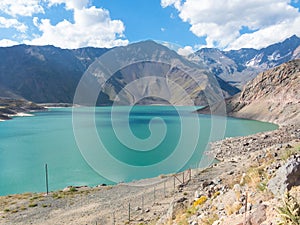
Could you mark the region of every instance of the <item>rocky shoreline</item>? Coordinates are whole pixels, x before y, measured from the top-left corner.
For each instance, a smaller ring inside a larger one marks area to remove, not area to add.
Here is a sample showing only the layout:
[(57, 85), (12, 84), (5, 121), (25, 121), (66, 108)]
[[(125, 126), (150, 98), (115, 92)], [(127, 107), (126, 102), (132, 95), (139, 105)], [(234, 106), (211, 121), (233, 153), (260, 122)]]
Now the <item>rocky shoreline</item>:
[(237, 156), (241, 157), (246, 156), (250, 153), (253, 152), (276, 145), (279, 147), (283, 144), (295, 140), (300, 139), (300, 126), (292, 124), (293, 125), (287, 125), (281, 126), (276, 130), (267, 132), (259, 133), (253, 135), (242, 137), (237, 138), (235, 137), (231, 138), (227, 138), (223, 140), (211, 143), (210, 151), (206, 153), (211, 156), (212, 156), (221, 161), (227, 160), (233, 158)]
[(28, 113), (38, 111), (43, 111), (47, 110), (47, 109), (32, 102), (27, 101), (23, 99), (0, 98), (0, 121), (9, 120), (16, 116), (28, 116), (32, 115)]

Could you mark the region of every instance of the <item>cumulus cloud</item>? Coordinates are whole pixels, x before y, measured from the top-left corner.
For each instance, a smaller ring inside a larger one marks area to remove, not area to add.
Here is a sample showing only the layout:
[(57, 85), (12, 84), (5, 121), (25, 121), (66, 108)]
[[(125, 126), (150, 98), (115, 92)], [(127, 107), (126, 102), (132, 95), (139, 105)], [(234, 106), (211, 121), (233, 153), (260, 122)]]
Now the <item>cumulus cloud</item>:
[(179, 48), (177, 52), (179, 52), (177, 53), (183, 56), (187, 56), (193, 53), (194, 51), (192, 47), (190, 46), (186, 46), (182, 48)]
[(290, 22), (288, 21), (284, 21), (278, 24), (261, 29), (254, 33), (244, 34), (242, 35), (230, 44), (229, 45), (227, 49), (239, 49), (242, 47), (241, 46), (245, 48), (252, 48), (254, 47), (259, 49), (274, 43), (285, 40), (286, 38), (291, 36), (295, 33), (299, 38), (300, 36), (300, 17), (299, 17), (294, 20)]
[(101, 8), (97, 8), (93, 6), (89, 8), (83, 7), (79, 4), (73, 3), (79, 1), (63, 0), (51, 0), (53, 4), (64, 3), (70, 8), (73, 7), (74, 15), (74, 24), (67, 20), (63, 20), (55, 25), (52, 25), (49, 19), (38, 20), (37, 18), (33, 18), (33, 22), (38, 29), (42, 32), (41, 36), (29, 41), (25, 41), (26, 44), (43, 45), (51, 44), (63, 48), (76, 48), (88, 46), (101, 47), (110, 47), (123, 45), (127, 45), (128, 41), (123, 39), (125, 27), (122, 21), (118, 20), (112, 20), (110, 17), (109, 11)]
[(90, 0), (48, 0), (48, 6), (50, 7), (54, 5), (65, 4), (66, 8), (66, 9), (70, 10), (77, 9), (82, 9), (88, 5), (89, 1)]
[(163, 8), (173, 5), (179, 10), (180, 10), (181, 6), (181, 0), (161, 0), (161, 5)]
[(0, 41), (0, 47), (8, 47), (20, 44), (18, 42), (7, 39), (3, 39), (1, 40)]
[[(207, 47), (232, 48), (251, 47), (261, 47), (279, 41), (283, 38), (290, 36), (299, 31), (300, 24), (299, 23), (300, 14), (297, 9), (289, 5), (289, 1), (283, 0), (247, 0), (239, 1), (225, 0), (221, 1), (215, 0), (161, 0), (161, 7), (173, 6), (179, 11), (179, 16), (184, 22), (188, 22), (191, 26), (190, 31), (199, 37), (205, 37), (207, 45)], [(250, 31), (244, 34), (243, 29)], [(278, 32), (274, 36), (274, 31)]]
[(1, 0), (0, 3), (0, 11), (4, 12), (6, 14), (14, 17), (19, 16), (31, 16), (34, 14), (40, 13), (44, 13), (44, 9), (43, 8), (40, 4), (41, 0)]
[[(89, 7), (90, 0), (12, 0), (0, 0), (0, 13), (6, 16), (4, 17), (0, 17), (0, 28), (11, 29), (11, 28), (16, 29), (19, 33), (15, 34), (13, 37), (26, 44), (39, 45), (54, 45), (63, 48), (76, 48), (89, 46), (98, 47), (110, 47), (122, 45), (127, 45), (128, 41), (124, 37), (125, 26), (121, 20), (114, 20), (110, 18), (109, 11), (103, 8)], [(52, 19), (47, 17), (47, 15), (43, 16), (46, 19), (40, 19), (38, 14), (41, 13), (46, 14), (43, 7), (47, 7), (50, 11), (52, 6), (57, 6), (62, 5), (67, 10), (71, 11), (73, 14), (73, 20), (71, 21), (65, 19), (55, 24), (52, 23)], [(32, 24), (23, 24), (24, 19), (23, 17), (32, 17)], [(31, 30), (35, 30), (35, 26), (40, 32), (28, 35), (26, 32), (29, 30), (29, 26)], [(8, 43), (6, 38), (3, 43)], [(29, 41), (28, 37), (33, 37)]]
[(26, 31), (28, 28), (25, 24), (21, 23), (16, 19), (8, 19), (4, 17), (0, 17), (0, 28), (13, 28), (23, 33), (26, 32)]

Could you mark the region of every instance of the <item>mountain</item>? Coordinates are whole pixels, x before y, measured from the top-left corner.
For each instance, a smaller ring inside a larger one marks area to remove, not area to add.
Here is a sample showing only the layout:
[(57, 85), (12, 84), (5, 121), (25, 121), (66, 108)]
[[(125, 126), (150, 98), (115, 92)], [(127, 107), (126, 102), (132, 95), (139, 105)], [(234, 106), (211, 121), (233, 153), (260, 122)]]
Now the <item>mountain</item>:
[[(0, 97), (22, 98), (31, 101), (39, 103), (45, 103), (49, 102), (56, 103), (61, 102), (68, 103), (72, 103), (76, 88), (81, 78), (85, 72), (94, 61), (108, 51), (108, 49), (94, 48), (84, 48), (72, 50), (57, 48), (53, 46), (34, 46), (20, 45), (18, 46), (0, 48), (0, 56), (3, 60), (0, 63)], [(167, 82), (163, 82), (161, 78), (166, 78), (176, 83), (180, 86), (184, 86), (185, 90), (191, 95), (193, 100), (198, 104), (205, 102), (205, 88), (213, 83), (213, 75), (202, 69), (201, 73), (196, 75), (203, 87), (199, 87), (199, 84), (192, 80), (188, 73), (198, 67), (201, 69), (202, 67), (187, 60), (173, 51), (164, 46), (151, 41), (146, 41), (122, 47), (117, 47), (108, 52), (117, 52), (106, 64), (106, 68), (114, 65), (118, 62), (125, 65), (130, 60), (136, 57), (148, 57), (148, 61), (143, 61), (121, 68), (108, 80), (104, 91), (100, 93), (100, 99), (98, 103), (104, 105), (112, 104), (115, 96), (124, 86), (137, 79), (150, 76), (154, 77), (150, 84), (145, 83), (135, 88), (142, 93), (147, 95), (154, 94), (170, 94), (169, 85)], [(228, 84), (220, 78), (217, 79), (222, 89), (221, 91), (226, 98), (240, 91)], [(162, 103), (159, 99), (149, 96), (149, 98), (140, 104)], [(181, 96), (177, 96), (176, 104), (187, 104)], [(168, 65), (163, 62), (170, 59), (177, 62), (173, 65)], [(218, 84), (212, 84), (208, 92), (213, 96), (212, 91)], [(127, 98), (124, 104), (130, 103), (134, 100)], [(180, 65), (186, 69), (185, 73), (179, 69)], [(94, 80), (86, 86), (93, 85)], [(172, 99), (175, 100), (175, 94)]]
[(107, 51), (107, 49), (87, 48), (74, 50), (62, 49), (51, 46), (34, 46), (21, 45), (17, 46), (0, 48), (0, 56), (2, 60), (0, 62), (0, 97), (22, 98), (39, 103), (44, 102), (72, 102), (74, 93), (77, 85), (82, 75), (89, 65), (98, 57)]
[[(151, 41), (145, 41), (122, 47), (116, 47), (112, 49), (91, 48), (69, 49), (62, 49), (52, 46), (31, 46), (23, 45), (0, 48), (0, 97), (23, 99), (39, 103), (72, 103), (77, 86), (84, 73), (93, 63), (99, 57), (106, 53), (117, 53), (106, 62), (107, 68), (118, 63), (124, 66), (110, 78), (105, 86), (105, 90), (100, 93), (99, 104), (104, 105), (112, 104), (119, 91), (134, 80), (146, 77), (152, 76), (151, 85), (147, 87), (147, 82), (135, 88), (139, 93), (149, 97), (139, 104), (146, 104), (167, 103), (162, 99), (148, 95), (159, 93), (165, 95), (171, 94), (168, 82), (162, 82), (162, 78), (172, 81), (184, 88), (196, 104), (206, 103), (205, 96), (213, 94), (212, 90), (218, 86), (210, 73), (214, 74), (225, 98), (235, 95), (245, 83), (255, 77), (261, 72), (279, 65), (283, 63), (300, 57), (300, 38), (293, 36), (280, 43), (274, 44), (260, 50), (252, 49), (245, 49), (226, 51), (204, 48), (191, 55), (187, 59), (164, 46)], [(128, 92), (122, 104), (127, 104), (137, 101)], [(177, 104), (187, 104), (177, 93), (171, 100)], [(134, 58), (147, 56), (147, 60), (143, 62), (128, 64)], [(196, 81), (192, 79), (189, 73), (196, 70), (201, 70), (195, 77)], [(214, 83), (209, 87), (210, 91), (205, 94), (208, 83)], [(168, 64), (162, 61), (174, 60)], [(177, 64), (186, 69), (179, 68)], [(216, 100), (216, 95), (211, 98)]]
[[(300, 118), (300, 59), (295, 59), (297, 60), (290, 61), (279, 66), (261, 73), (254, 79), (247, 83), (241, 92), (226, 101), (226, 106), (228, 115), (241, 118), (253, 119), (258, 120), (277, 123), (282, 125), (287, 124), (300, 124)], [(206, 108), (198, 111), (200, 113), (209, 113), (209, 109), (207, 106)], [(217, 103), (214, 107), (218, 107)]]
[[(153, 41), (144, 41), (126, 46), (116, 48), (110, 51), (91, 65), (87, 73), (91, 75), (87, 78), (82, 86), (83, 90), (80, 93), (81, 98), (77, 104), (93, 104), (91, 99), (95, 98), (89, 92), (96, 93), (101, 89), (98, 101), (98, 105), (109, 105), (113, 103), (121, 105), (142, 104), (148, 104), (199, 105), (217, 101), (224, 96), (228, 97), (238, 92), (237, 88), (231, 86), (221, 79), (217, 78), (206, 70), (200, 65), (192, 62), (179, 55), (174, 51)], [(112, 74), (106, 71), (113, 71)], [(81, 86), (77, 89), (81, 90)]]
[(283, 63), (295, 59), (300, 58), (300, 38), (294, 35), (282, 42), (271, 45), (265, 48), (259, 49), (245, 48), (238, 50), (222, 51), (218, 49), (208, 48), (201, 49), (188, 57), (191, 60), (198, 63), (205, 64), (210, 71), (224, 80), (237, 87), (240, 88), (250, 80), (257, 76), (259, 73), (271, 68), (278, 66)]

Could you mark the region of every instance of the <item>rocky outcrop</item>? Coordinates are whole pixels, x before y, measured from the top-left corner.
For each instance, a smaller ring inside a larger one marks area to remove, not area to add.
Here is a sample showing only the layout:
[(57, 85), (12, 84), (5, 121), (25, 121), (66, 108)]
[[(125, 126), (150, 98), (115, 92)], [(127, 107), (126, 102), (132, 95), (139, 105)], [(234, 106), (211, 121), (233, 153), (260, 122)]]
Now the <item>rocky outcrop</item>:
[(34, 103), (23, 99), (16, 99), (4, 98), (0, 98), (0, 120), (7, 120), (11, 119), (11, 117), (16, 115), (20, 113), (25, 113), (33, 111), (43, 111), (47, 109)]
[(284, 144), (295, 139), (300, 139), (300, 129), (293, 125), (283, 126), (276, 130), (262, 133), (260, 133), (249, 136), (237, 138), (227, 138), (223, 140), (214, 142), (210, 144), (210, 150), (206, 153), (216, 158), (221, 161), (227, 158), (238, 156), (247, 156), (250, 152), (254, 152), (258, 151), (263, 148), (269, 148), (272, 146), (277, 146), (272, 150), (276, 151), (277, 148), (284, 146), (287, 150), (289, 147)]
[[(283, 64), (277, 67), (259, 74), (256, 78), (246, 84), (241, 93), (236, 95), (231, 98), (226, 100), (226, 109), (229, 116), (263, 121), (276, 123), (282, 125), (292, 124), (296, 125), (300, 125), (300, 112), (299, 108), (300, 104), (300, 58)], [(211, 108), (207, 107), (203, 109), (198, 110), (198, 113), (209, 113), (214, 111), (220, 105), (216, 104)]]
[(268, 186), (269, 190), (275, 195), (281, 196), (285, 191), (289, 191), (293, 186), (299, 186), (300, 184), (300, 155), (296, 155), (288, 161), (285, 165), (278, 169), (274, 178), (273, 178), (269, 181)]
[(291, 61), (275, 68), (267, 71), (260, 74), (245, 86), (241, 93), (229, 100), (227, 106), (227, 111), (231, 116), (273, 122), (279, 124), (300, 124), (300, 112), (299, 108), (300, 102), (300, 59), (297, 60)]

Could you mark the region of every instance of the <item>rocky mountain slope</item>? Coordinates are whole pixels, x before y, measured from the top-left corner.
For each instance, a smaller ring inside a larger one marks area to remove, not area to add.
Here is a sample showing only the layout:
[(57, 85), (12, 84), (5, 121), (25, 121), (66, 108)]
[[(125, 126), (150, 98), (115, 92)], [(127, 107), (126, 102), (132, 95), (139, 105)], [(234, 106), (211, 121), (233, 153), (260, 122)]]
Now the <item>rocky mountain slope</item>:
[[(107, 49), (91, 48), (85, 48), (73, 50), (56, 48), (52, 46), (32, 46), (21, 45), (17, 46), (0, 48), (0, 56), (3, 60), (0, 61), (0, 97), (22, 98), (39, 103), (45, 103), (49, 102), (56, 103), (61, 102), (68, 103), (72, 103), (75, 91), (79, 81), (86, 70), (99, 56), (108, 51)], [(188, 85), (187, 82), (192, 82), (188, 74), (181, 71), (175, 68), (169, 72), (170, 66), (163, 63), (163, 58), (168, 59), (173, 58), (191, 70), (200, 66), (190, 62), (173, 51), (164, 46), (151, 41), (145, 41), (124, 47), (114, 48), (124, 52), (123, 62), (127, 62), (129, 55), (135, 56), (139, 54), (144, 55), (151, 50), (154, 54), (149, 56), (151, 62), (141, 62), (135, 65), (127, 66), (121, 70), (116, 72), (115, 76), (111, 79), (106, 86), (105, 94), (100, 95), (102, 105), (112, 104), (111, 103), (117, 93), (127, 84), (136, 79), (147, 76), (165, 77), (168, 71), (168, 78), (175, 80), (180, 85)], [(228, 84), (220, 78), (217, 78), (225, 96), (230, 96), (238, 92), (238, 89)], [(199, 98), (196, 102), (200, 103), (203, 99), (203, 94), (194, 81), (194, 84), (186, 88), (190, 94), (198, 88), (200, 93), (195, 92), (191, 95), (193, 99)], [(160, 91), (168, 92), (167, 83), (159, 83), (157, 78), (150, 85), (158, 87)], [(143, 103), (162, 103), (157, 99), (153, 98)], [(146, 83), (139, 91), (146, 93), (147, 85)], [(116, 58), (110, 60), (108, 65), (114, 65)], [(187, 104), (181, 99), (174, 104)], [(154, 63), (160, 60), (162, 63)], [(138, 46), (138, 49), (131, 46)], [(199, 77), (203, 76), (199, 73)]]
[(198, 63), (206, 64), (210, 71), (224, 80), (240, 88), (250, 80), (257, 76), (259, 73), (271, 68), (278, 66), (283, 63), (295, 59), (300, 58), (300, 38), (294, 35), (282, 42), (274, 44), (258, 50), (257, 49), (247, 48), (237, 50), (223, 51), (212, 48), (204, 48), (189, 56), (188, 58)]
[(230, 115), (240, 117), (273, 122), (280, 124), (295, 123), (300, 123), (300, 112), (299, 108), (300, 104), (300, 58), (289, 62), (260, 74), (246, 85), (240, 94), (239, 94), (228, 101), (228, 111)]
[[(57, 48), (53, 46), (34, 46), (21, 45), (17, 46), (0, 48), (0, 56), (2, 60), (0, 62), (0, 97), (6, 97), (20, 99), (26, 99), (30, 101), (41, 103), (51, 102), (56, 103), (62, 102), (67, 103), (72, 103), (76, 88), (80, 79), (89, 66), (93, 63), (95, 59), (101, 56), (109, 50), (107, 49), (95, 48), (83, 48), (74, 50)], [(300, 57), (300, 38), (293, 36), (288, 39), (280, 43), (275, 44), (259, 50), (253, 49), (244, 49), (228, 51), (223, 51), (216, 49), (202, 49), (187, 58), (193, 62), (191, 62), (180, 56), (175, 52), (161, 45), (151, 41), (138, 42), (140, 50), (134, 49), (127, 46), (114, 48), (115, 49), (127, 49), (126, 54), (134, 55), (136, 50), (139, 54), (145, 49), (149, 49), (153, 48), (153, 52), (156, 51), (156, 60), (164, 57), (168, 58), (173, 57), (180, 63), (185, 65), (191, 69), (196, 66), (208, 71), (216, 76), (225, 97), (233, 95), (239, 91), (236, 87), (240, 87), (261, 72), (285, 62)], [(111, 79), (106, 87), (106, 93), (101, 95), (103, 104), (111, 104), (112, 100), (121, 89), (122, 85), (128, 84), (133, 78), (136, 79), (146, 76), (152, 76), (163, 77), (163, 73), (170, 72), (168, 66), (162, 63), (141, 62), (137, 65), (127, 66), (117, 73), (115, 77)], [(174, 68), (168, 75), (168, 79), (169, 77), (183, 85), (191, 80), (186, 78), (189, 76)], [(193, 93), (191, 98), (198, 99), (195, 104), (203, 102), (203, 93), (200, 89), (200, 94)], [(162, 103), (159, 99), (147, 99), (146, 103)], [(166, 84), (162, 84), (160, 90), (166, 89)], [(189, 91), (196, 90), (196, 87), (189, 87)], [(158, 79), (151, 84), (159, 85)], [(110, 62), (113, 64), (114, 58)], [(177, 103), (182, 104), (182, 100)], [(123, 60), (126, 62), (126, 56)]]
[[(229, 116), (272, 122), (282, 125), (289, 124), (300, 124), (300, 108), (299, 110), (300, 102), (300, 58), (283, 64), (279, 66), (261, 73), (255, 78), (247, 83), (243, 89), (242, 92), (226, 100), (226, 111)], [(208, 106), (199, 110), (198, 113), (211, 113), (211, 110), (215, 112), (219, 105), (215, 104), (210, 109)]]
[(0, 48), (0, 55), (1, 59), (0, 64), (0, 97), (20, 98), (35, 102), (72, 102), (73, 96), (77, 85), (83, 73), (92, 62), (98, 57), (108, 50), (107, 49), (87, 48), (73, 50), (56, 48), (52, 46), (34, 46), (21, 45), (17, 46)]
[[(107, 79), (105, 86), (100, 94), (100, 105), (114, 102), (116, 104), (128, 105), (133, 104), (157, 104), (188, 105), (194, 104), (199, 105), (207, 104), (208, 101), (213, 102), (217, 101), (224, 96), (228, 97), (238, 92), (237, 88), (231, 86), (221, 79), (216, 77), (201, 66), (192, 63), (168, 48), (153, 41), (145, 41), (114, 49), (106, 54), (104, 60), (101, 56), (101, 62), (97, 62), (90, 66), (96, 69), (92, 71), (101, 87), (101, 82)], [(98, 69), (98, 64), (106, 61), (110, 62), (110, 59), (114, 59), (113, 67), (109, 63), (105, 65), (105, 70), (113, 71), (116, 64), (122, 69), (119, 70), (108, 79), (109, 74)], [(96, 82), (90, 81), (87, 90), (91, 90)], [(94, 90), (97, 90), (97, 85)]]

